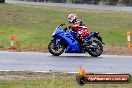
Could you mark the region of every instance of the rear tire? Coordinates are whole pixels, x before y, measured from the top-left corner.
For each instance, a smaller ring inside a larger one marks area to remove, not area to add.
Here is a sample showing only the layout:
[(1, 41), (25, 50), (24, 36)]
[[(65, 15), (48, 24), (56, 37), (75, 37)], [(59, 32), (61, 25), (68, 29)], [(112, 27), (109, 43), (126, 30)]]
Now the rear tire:
[(51, 41), (48, 46), (49, 51), (52, 55), (57, 56), (61, 55), (64, 51), (65, 49), (64, 44), (60, 43), (58, 44), (60, 45), (56, 45), (54, 41)]
[(98, 41), (94, 40), (94, 41), (97, 45), (97, 48), (96, 49), (92, 48), (94, 49), (89, 49), (88, 52), (91, 56), (96, 57), (100, 56), (103, 52), (103, 48), (102, 44)]

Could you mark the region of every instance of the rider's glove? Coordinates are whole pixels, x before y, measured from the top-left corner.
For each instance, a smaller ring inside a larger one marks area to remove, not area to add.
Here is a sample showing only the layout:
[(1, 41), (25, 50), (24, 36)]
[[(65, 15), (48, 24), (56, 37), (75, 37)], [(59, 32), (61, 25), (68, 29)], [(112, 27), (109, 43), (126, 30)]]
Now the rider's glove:
[(69, 26), (68, 29), (71, 29), (71, 26)]
[(68, 30), (67, 29), (67, 28), (68, 27), (64, 28), (64, 31)]

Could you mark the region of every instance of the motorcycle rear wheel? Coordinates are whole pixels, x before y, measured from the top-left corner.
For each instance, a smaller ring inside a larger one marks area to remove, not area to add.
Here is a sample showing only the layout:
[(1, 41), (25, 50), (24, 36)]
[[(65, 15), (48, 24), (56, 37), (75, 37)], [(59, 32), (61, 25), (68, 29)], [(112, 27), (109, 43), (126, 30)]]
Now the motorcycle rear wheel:
[(96, 57), (100, 56), (103, 52), (103, 48), (102, 44), (98, 41), (94, 40), (94, 44), (95, 42), (97, 44), (97, 48), (92, 48), (88, 50), (88, 52), (91, 56)]
[(48, 46), (48, 49), (51, 54), (55, 56), (57, 56), (61, 55), (64, 51), (65, 49), (64, 44), (60, 43), (57, 45), (56, 46), (55, 42), (51, 41)]

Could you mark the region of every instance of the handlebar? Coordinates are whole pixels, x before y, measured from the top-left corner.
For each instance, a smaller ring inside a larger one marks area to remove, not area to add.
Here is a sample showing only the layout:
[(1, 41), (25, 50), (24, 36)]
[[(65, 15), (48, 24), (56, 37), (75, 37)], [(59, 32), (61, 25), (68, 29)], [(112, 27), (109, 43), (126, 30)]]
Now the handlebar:
[(61, 23), (58, 27), (59, 29), (60, 27), (65, 25), (65, 23)]
[[(61, 28), (60, 27), (65, 25), (65, 23), (61, 23), (57, 28)], [(62, 30), (65, 31), (71, 28), (71, 26), (67, 27)]]

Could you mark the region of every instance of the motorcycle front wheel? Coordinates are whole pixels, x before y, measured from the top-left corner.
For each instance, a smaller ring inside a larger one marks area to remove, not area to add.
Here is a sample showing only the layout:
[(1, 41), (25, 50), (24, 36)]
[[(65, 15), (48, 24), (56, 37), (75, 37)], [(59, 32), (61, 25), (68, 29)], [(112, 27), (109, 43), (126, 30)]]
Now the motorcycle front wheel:
[(57, 44), (53, 41), (51, 41), (48, 46), (48, 49), (51, 54), (55, 56), (57, 56), (61, 55), (64, 51), (65, 49), (64, 44), (60, 43), (56, 45)]
[(94, 40), (93, 42), (96, 44), (96, 48), (90, 48), (88, 51), (88, 52), (91, 56), (96, 57), (100, 56), (103, 52), (103, 48), (102, 44), (98, 41)]

